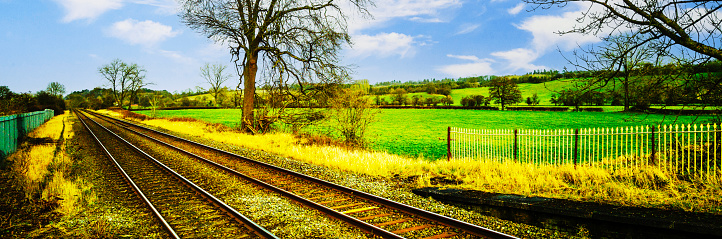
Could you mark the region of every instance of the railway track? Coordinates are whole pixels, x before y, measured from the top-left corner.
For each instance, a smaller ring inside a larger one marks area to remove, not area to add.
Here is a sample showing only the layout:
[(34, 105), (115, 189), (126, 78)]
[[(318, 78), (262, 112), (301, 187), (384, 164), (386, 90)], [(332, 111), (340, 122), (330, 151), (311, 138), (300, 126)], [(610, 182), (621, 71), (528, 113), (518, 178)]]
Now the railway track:
[(75, 111), (76, 115), (116, 167), (123, 177), (150, 209), (172, 238), (276, 238), (275, 236), (242, 215), (204, 190), (177, 173), (157, 160), (81, 112)]
[(329, 216), (345, 222), (368, 233), (385, 238), (514, 238), (512, 236), (396, 202), (278, 167), (188, 140), (125, 121), (92, 112), (87, 112), (102, 119), (108, 123), (137, 135), (167, 146), (237, 177), (243, 179), (321, 212)]

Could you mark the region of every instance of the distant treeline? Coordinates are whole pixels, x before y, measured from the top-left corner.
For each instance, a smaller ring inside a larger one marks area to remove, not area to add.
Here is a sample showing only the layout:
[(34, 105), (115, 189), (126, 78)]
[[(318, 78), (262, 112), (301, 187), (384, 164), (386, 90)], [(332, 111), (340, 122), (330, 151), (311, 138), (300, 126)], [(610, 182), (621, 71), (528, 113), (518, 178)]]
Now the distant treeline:
[(0, 116), (17, 114), (38, 111), (46, 109), (53, 109), (55, 114), (56, 115), (63, 114), (66, 108), (65, 102), (60, 95), (56, 95), (52, 94), (47, 91), (40, 91), (34, 94), (30, 93), (17, 93), (12, 91), (6, 86), (0, 86)]
[[(489, 75), (484, 76), (462, 77), (456, 79), (446, 78), (440, 80), (434, 79), (426, 79), (419, 81), (412, 81), (404, 82), (398, 81), (380, 82), (373, 85), (370, 93), (378, 95), (387, 94), (398, 88), (404, 88), (408, 93), (424, 92), (436, 94), (448, 95), (451, 89), (458, 89), (484, 87), (493, 79), (502, 76)], [(640, 76), (678, 74), (682, 68), (688, 73), (691, 74), (722, 72), (722, 62), (716, 60), (707, 63), (692, 65), (683, 65), (669, 64), (661, 66), (655, 66), (650, 63), (642, 63), (640, 67), (632, 70), (631, 75)], [(606, 72), (578, 71), (567, 71), (566, 69), (562, 72), (555, 70), (537, 70), (518, 76), (506, 76), (513, 79), (515, 83), (519, 84), (524, 83), (542, 83), (562, 79), (567, 79), (588, 78), (602, 75)]]

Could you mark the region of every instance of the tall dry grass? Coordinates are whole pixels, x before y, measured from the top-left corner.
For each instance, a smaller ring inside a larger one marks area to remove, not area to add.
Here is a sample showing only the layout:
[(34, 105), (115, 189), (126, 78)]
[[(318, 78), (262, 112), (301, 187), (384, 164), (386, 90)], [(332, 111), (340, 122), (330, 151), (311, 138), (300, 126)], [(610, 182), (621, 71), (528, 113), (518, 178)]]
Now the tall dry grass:
[(20, 146), (18, 151), (8, 157), (8, 160), (12, 162), (12, 171), (15, 175), (17, 183), (24, 190), (27, 200), (53, 202), (58, 204), (56, 211), (64, 215), (71, 215), (77, 213), (79, 209), (77, 204), (84, 200), (82, 191), (89, 187), (83, 180), (75, 179), (70, 175), (72, 164), (71, 158), (66, 153), (65, 140), (74, 137), (71, 124), (67, 119), (71, 115), (67, 113), (55, 117), (29, 133), (28, 137), (42, 140), (28, 140)]
[(150, 119), (142, 122), (145, 124), (226, 144), (260, 150), (306, 162), (340, 170), (388, 178), (392, 177), (415, 178), (418, 186), (430, 186), (439, 181), (447, 182), (444, 186), (479, 190), (491, 192), (538, 196), (606, 203), (618, 205), (681, 209), (690, 211), (722, 213), (722, 186), (721, 175), (715, 180), (707, 181), (703, 183), (680, 180), (676, 176), (652, 167), (643, 167), (635, 169), (608, 169), (600, 167), (567, 165), (563, 166), (549, 166), (475, 159), (457, 159), (450, 161), (430, 161), (420, 158), (409, 158), (382, 152), (376, 152), (325, 145), (310, 145), (302, 139), (286, 133), (273, 133), (261, 135), (250, 135), (227, 130), (219, 130), (216, 125), (195, 121), (172, 122), (165, 119)]

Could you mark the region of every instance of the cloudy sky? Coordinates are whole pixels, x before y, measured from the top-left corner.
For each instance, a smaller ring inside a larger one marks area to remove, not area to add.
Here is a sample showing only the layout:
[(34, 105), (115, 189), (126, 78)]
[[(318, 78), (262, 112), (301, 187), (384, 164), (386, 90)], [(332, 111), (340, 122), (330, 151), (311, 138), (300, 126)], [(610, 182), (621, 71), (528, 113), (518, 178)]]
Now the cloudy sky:
[[(207, 88), (199, 74), (199, 69), (205, 62), (231, 65), (228, 50), (185, 26), (177, 15), (177, 6), (173, 0), (0, 0), (0, 85), (6, 85), (16, 92), (34, 92), (45, 89), (49, 82), (58, 81), (65, 85), (68, 92), (105, 86), (97, 68), (117, 58), (144, 66), (147, 71), (147, 80), (156, 84), (148, 88), (181, 91), (198, 86)], [(597, 37), (580, 35), (556, 35), (555, 31), (572, 27), (581, 7), (576, 5), (552, 9), (531, 11), (533, 7), (516, 0), (376, 0), (376, 7), (371, 8), (374, 19), (352, 18), (348, 25), (355, 44), (344, 48), (343, 63), (354, 66), (354, 79), (368, 79), (372, 82), (454, 78), (470, 76), (521, 74), (538, 69), (561, 69), (568, 65), (558, 50), (567, 53), (578, 46), (598, 42)], [(234, 88), (237, 83), (236, 79), (225, 84)]]

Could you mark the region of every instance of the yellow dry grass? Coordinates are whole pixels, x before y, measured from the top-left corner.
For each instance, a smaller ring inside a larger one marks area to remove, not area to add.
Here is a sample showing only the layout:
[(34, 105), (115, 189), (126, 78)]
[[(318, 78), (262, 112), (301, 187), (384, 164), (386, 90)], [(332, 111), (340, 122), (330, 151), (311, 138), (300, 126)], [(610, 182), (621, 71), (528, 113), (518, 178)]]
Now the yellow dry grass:
[(329, 146), (308, 145), (300, 139), (286, 133), (275, 133), (260, 135), (250, 135), (236, 132), (220, 131), (214, 126), (201, 122), (173, 122), (163, 119), (153, 119), (142, 122), (148, 125), (232, 145), (265, 151), (305, 162), (345, 171), (383, 177), (403, 177), (416, 178), (418, 186), (431, 186), (433, 181), (440, 179), (457, 183), (447, 186), (493, 192), (599, 202), (620, 205), (681, 209), (692, 211), (722, 213), (722, 200), (716, 195), (722, 195), (722, 173), (715, 180), (708, 180), (703, 185), (680, 180), (673, 176), (654, 167), (643, 167), (636, 169), (624, 169), (612, 170), (599, 167), (566, 165), (562, 166), (547, 166), (522, 163), (472, 159), (457, 159), (450, 161), (429, 161), (422, 159), (409, 158), (382, 152), (374, 152)]
[(18, 151), (7, 158), (13, 162), (13, 171), (17, 177), (19, 185), (24, 189), (26, 197), (33, 200), (38, 199), (49, 201), (59, 200), (59, 206), (56, 210), (64, 215), (75, 214), (78, 210), (77, 203), (82, 199), (82, 189), (87, 184), (80, 180), (72, 180), (67, 174), (71, 169), (72, 161), (65, 151), (65, 140), (73, 137), (71, 122), (66, 119), (71, 115), (68, 113), (54, 117), (28, 134), (29, 137), (38, 138), (48, 138), (57, 143), (31, 145), (26, 143), (20, 147)]
[(13, 167), (13, 172), (17, 175), (19, 175), (18, 180), (21, 186), (24, 190), (27, 197), (30, 197), (37, 192), (43, 179), (48, 172), (47, 167), (52, 162), (55, 146), (53, 145), (39, 145), (27, 148), (25, 147), (21, 148), (16, 152), (8, 157), (8, 160), (14, 162)]

